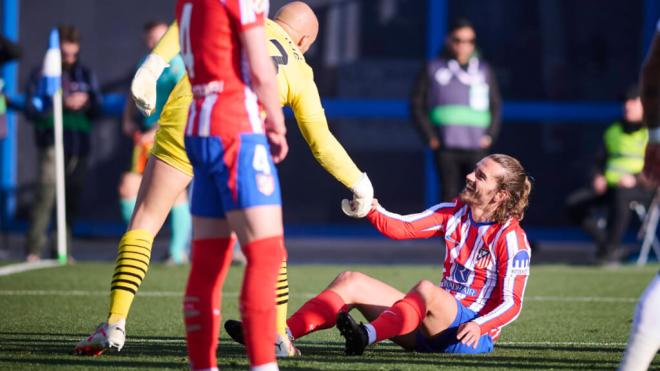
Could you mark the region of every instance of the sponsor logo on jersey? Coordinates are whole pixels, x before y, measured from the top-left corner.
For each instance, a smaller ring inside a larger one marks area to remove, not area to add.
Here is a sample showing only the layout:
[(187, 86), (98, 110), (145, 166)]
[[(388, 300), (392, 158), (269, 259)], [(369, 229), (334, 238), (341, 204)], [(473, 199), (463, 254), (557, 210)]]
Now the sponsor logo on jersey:
[(524, 250), (521, 250), (514, 256), (512, 264), (512, 273), (518, 275), (525, 275), (529, 274), (529, 269), (530, 257), (528, 252)]
[(453, 282), (446, 279), (443, 279), (440, 286), (444, 289), (469, 296), (477, 296), (477, 290), (459, 283)]
[(466, 283), (471, 275), (472, 271), (468, 269), (462, 265), (458, 264), (456, 264), (454, 268), (453, 275), (452, 275), (454, 280), (460, 283)]
[(260, 192), (266, 196), (272, 195), (275, 189), (275, 182), (273, 176), (270, 174), (256, 174), (256, 181), (257, 187)]

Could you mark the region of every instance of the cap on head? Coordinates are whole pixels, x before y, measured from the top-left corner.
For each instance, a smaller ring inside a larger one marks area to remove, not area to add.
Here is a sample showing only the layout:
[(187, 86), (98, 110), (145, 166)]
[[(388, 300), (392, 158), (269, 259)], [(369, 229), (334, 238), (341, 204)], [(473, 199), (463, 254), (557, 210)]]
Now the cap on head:
[(319, 25), (318, 20), (314, 12), (308, 5), (301, 1), (294, 1), (282, 6), (277, 12), (273, 20), (283, 27), (290, 37), (292, 37), (298, 46), (301, 52), (305, 53), (314, 42), (318, 34)]

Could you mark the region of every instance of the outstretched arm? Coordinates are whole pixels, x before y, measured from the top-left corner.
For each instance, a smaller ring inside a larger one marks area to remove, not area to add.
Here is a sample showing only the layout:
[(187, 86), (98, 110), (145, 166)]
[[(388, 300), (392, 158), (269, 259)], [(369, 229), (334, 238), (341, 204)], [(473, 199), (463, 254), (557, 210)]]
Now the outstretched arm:
[(455, 214), (459, 217), (461, 212), (466, 212), (467, 208), (463, 207), (458, 211), (456, 211), (457, 206), (456, 202), (438, 204), (420, 213), (405, 215), (396, 214), (388, 211), (378, 204), (377, 200), (374, 200), (374, 206), (366, 217), (376, 228), (380, 232), (384, 235), (392, 239), (399, 240), (429, 238), (434, 236), (443, 235), (447, 222), (451, 216)]
[(315, 158), (324, 169), (354, 193), (353, 201), (355, 208), (354, 215), (344, 210), (349, 216), (364, 217), (369, 212), (373, 198), (373, 187), (367, 175), (360, 170), (330, 130), (324, 112), (316, 85), (311, 77), (301, 83), (301, 88), (295, 94), (289, 102), (296, 118), (300, 130)]

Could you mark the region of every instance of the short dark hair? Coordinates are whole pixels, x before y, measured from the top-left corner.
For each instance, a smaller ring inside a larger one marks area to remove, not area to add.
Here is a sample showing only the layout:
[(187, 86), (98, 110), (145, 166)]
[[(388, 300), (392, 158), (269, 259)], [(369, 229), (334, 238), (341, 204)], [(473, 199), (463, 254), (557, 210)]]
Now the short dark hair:
[(143, 27), (143, 32), (147, 33), (148, 32), (157, 27), (162, 26), (169, 27), (168, 23), (165, 22), (161, 20), (153, 20), (146, 22)]
[(60, 42), (67, 42), (76, 44), (80, 44), (80, 32), (75, 26), (71, 25), (61, 25), (58, 27)]
[(623, 101), (632, 100), (640, 98), (641, 94), (641, 91), (639, 85), (635, 83), (629, 85), (624, 94), (620, 95)]
[(459, 29), (466, 28), (471, 28), (472, 30), (476, 30), (475, 29), (471, 21), (466, 18), (456, 18), (450, 25), (448, 31), (448, 33), (452, 33), (457, 30)]

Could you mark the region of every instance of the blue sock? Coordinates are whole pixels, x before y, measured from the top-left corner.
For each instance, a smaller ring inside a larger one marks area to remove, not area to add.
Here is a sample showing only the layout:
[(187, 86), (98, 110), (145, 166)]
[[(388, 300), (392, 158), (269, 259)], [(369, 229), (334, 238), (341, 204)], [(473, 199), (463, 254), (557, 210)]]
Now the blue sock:
[(136, 198), (133, 198), (129, 199), (120, 199), (120, 209), (122, 217), (127, 225), (130, 222), (132, 214), (136, 204)]
[(192, 226), (192, 221), (188, 203), (186, 202), (175, 205), (170, 211), (171, 233), (171, 237), (169, 247), (169, 253), (172, 260), (176, 263), (182, 263), (186, 254), (186, 251), (190, 241)]

